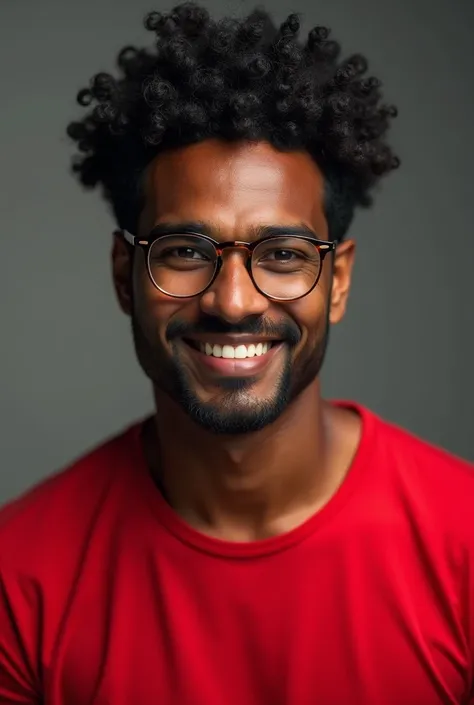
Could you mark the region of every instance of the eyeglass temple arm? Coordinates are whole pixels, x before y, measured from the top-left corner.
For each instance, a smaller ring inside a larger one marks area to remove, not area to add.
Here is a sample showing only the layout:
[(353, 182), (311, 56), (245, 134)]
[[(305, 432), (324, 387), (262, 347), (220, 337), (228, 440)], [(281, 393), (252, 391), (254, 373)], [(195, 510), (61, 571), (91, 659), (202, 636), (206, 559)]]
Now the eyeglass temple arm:
[(119, 232), (123, 237), (130, 245), (135, 246), (137, 243), (138, 238), (137, 238), (126, 230), (122, 228)]

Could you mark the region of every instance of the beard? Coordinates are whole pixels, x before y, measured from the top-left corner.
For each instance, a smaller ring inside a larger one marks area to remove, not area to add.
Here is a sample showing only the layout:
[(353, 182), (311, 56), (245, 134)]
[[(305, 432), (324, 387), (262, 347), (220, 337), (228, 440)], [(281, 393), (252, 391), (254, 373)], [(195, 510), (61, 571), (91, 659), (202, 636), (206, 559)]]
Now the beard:
[[(148, 331), (146, 325), (142, 324), (134, 310), (132, 317), (132, 330), (135, 348), (139, 364), (156, 389), (171, 397), (194, 422), (206, 430), (216, 434), (235, 435), (258, 431), (277, 420), (285, 410), (318, 376), (324, 360), (329, 338), (329, 312), (325, 314), (317, 340), (310, 350), (301, 350), (296, 361), (292, 361), (292, 351), (301, 338), (300, 328), (292, 321), (276, 324), (256, 318), (249, 318), (237, 325), (231, 325), (217, 318), (205, 316), (196, 325), (173, 319), (168, 326), (166, 336), (174, 353), (171, 357), (155, 331)], [(265, 398), (259, 398), (253, 390), (255, 379), (233, 377), (220, 379), (218, 398), (211, 401), (203, 401), (194, 389), (192, 377), (181, 355), (182, 347), (175, 343), (191, 333), (240, 333), (273, 336), (285, 342), (284, 361), (271, 393)]]

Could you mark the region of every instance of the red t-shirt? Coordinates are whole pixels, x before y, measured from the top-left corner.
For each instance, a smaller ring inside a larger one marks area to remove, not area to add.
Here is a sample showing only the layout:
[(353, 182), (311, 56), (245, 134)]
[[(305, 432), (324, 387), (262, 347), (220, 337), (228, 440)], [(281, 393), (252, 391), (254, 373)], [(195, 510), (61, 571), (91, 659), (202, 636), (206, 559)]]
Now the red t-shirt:
[(47, 705), (427, 705), (472, 703), (474, 630), (474, 478), (473, 467), (385, 422), (364, 408), (356, 407), (363, 419), (363, 437), (347, 478), (326, 506), (301, 526), (283, 535), (250, 543), (233, 543), (205, 536), (190, 528), (164, 501), (149, 476), (140, 443), (139, 423), (4, 508), (0, 514), (0, 703), (43, 703)]

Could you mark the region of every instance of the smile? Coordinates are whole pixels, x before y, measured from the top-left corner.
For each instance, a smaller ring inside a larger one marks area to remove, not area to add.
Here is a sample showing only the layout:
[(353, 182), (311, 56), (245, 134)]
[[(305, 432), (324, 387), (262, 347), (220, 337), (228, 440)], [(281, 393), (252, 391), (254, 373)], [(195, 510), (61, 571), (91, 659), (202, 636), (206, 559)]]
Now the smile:
[(280, 341), (248, 341), (232, 345), (229, 341), (213, 342), (202, 340), (188, 340), (183, 340), (192, 358), (200, 369), (208, 371), (212, 376), (237, 377), (249, 377), (263, 372), (267, 367), (284, 344)]
[(217, 358), (234, 359), (241, 359), (252, 358), (256, 356), (259, 357), (266, 354), (272, 346), (272, 342), (263, 342), (251, 343), (247, 345), (241, 344), (235, 346), (227, 344), (222, 345), (205, 342), (206, 343), (200, 342), (199, 347), (200, 351), (208, 356), (212, 356)]

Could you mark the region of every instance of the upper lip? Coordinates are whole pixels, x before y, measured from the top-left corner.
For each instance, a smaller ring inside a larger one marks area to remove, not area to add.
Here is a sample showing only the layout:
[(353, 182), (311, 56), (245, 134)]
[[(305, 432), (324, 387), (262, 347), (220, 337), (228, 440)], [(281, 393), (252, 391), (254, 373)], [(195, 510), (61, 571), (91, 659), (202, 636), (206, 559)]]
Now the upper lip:
[(262, 336), (243, 334), (210, 334), (204, 335), (198, 334), (200, 335), (185, 336), (186, 339), (202, 343), (237, 346), (242, 345), (280, 341), (280, 339)]

